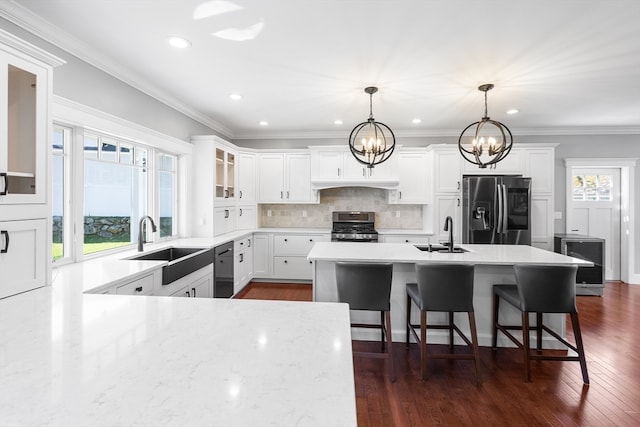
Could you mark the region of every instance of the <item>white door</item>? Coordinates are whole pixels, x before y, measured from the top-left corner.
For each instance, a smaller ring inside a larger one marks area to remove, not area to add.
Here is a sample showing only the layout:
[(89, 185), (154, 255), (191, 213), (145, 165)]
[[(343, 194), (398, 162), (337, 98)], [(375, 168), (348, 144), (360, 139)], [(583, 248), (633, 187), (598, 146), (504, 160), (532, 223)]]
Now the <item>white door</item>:
[(567, 196), (567, 232), (591, 236), (605, 239), (605, 280), (620, 280), (620, 220), (621, 206), (620, 169), (614, 168), (608, 168), (578, 167), (574, 166), (571, 171), (569, 188), (571, 189)]

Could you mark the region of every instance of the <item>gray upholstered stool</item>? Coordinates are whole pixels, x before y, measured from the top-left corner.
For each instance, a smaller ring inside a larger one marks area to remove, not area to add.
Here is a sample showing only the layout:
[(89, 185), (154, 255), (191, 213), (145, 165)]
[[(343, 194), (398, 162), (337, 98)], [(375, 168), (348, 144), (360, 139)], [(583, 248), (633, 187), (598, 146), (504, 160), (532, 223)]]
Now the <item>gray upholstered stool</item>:
[[(351, 327), (358, 328), (376, 328), (381, 330), (381, 352), (353, 352), (354, 356), (361, 356), (387, 359), (390, 379), (395, 382), (391, 329), (390, 306), (390, 299), (393, 265), (389, 263), (382, 264), (370, 263), (355, 263), (337, 262), (336, 267), (336, 277), (338, 296), (338, 300), (349, 304), (350, 310), (374, 311), (380, 312), (380, 324), (351, 323)], [(385, 350), (385, 340), (387, 345)]]
[[(407, 297), (406, 322), (406, 343), (408, 348), (410, 331), (413, 334), (421, 349), (421, 371), (422, 379), (426, 378), (427, 358), (462, 359), (475, 360), (476, 382), (481, 383), (479, 372), (479, 353), (473, 302), (474, 265), (445, 263), (442, 264), (416, 264), (417, 283), (407, 283), (406, 288)], [(427, 329), (447, 329), (449, 334), (450, 353), (432, 354), (427, 356), (426, 337)], [(454, 322), (454, 312), (468, 312), (471, 340), (464, 334)], [(453, 353), (453, 334), (454, 330), (472, 350), (471, 354)], [(448, 325), (427, 324), (427, 314), (429, 312), (448, 312)], [(411, 304), (412, 300), (420, 310), (420, 324), (411, 324)], [(418, 327), (420, 331), (420, 337), (416, 331)]]
[[(524, 352), (524, 375), (526, 383), (531, 381), (530, 366), (530, 359), (540, 360), (580, 361), (584, 384), (589, 384), (586, 362), (576, 304), (576, 296), (575, 292), (577, 265), (514, 265), (517, 285), (493, 285), (493, 321), (492, 344), (493, 349), (497, 350), (497, 330), (501, 331)], [(543, 324), (543, 313), (568, 313), (571, 319), (575, 340), (575, 345), (571, 344), (548, 327)], [(565, 356), (542, 354), (542, 330), (547, 332), (577, 354), (577, 356)], [(522, 325), (504, 325), (499, 323), (499, 306), (501, 298), (518, 309), (522, 312)], [(536, 330), (537, 345), (536, 354), (531, 353), (529, 331)], [(511, 335), (510, 330), (523, 330), (523, 338), (521, 342)], [(536, 313), (536, 326), (530, 326), (529, 320), (529, 313)]]

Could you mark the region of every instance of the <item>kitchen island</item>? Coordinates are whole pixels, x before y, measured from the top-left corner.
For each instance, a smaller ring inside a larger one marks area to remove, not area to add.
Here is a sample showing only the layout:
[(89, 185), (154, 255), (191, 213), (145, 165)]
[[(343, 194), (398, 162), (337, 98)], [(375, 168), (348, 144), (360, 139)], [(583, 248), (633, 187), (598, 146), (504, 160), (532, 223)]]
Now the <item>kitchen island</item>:
[(0, 425), (87, 426), (356, 426), (354, 379), (347, 305), (342, 304), (160, 297), (154, 296), (95, 295), (79, 293), (76, 286), (49, 286), (0, 300)]
[[(581, 266), (593, 266), (590, 262), (528, 246), (518, 245), (459, 245), (468, 252), (458, 253), (446, 253), (422, 251), (412, 244), (395, 243), (323, 242), (319, 242), (314, 245), (307, 258), (313, 262), (313, 301), (337, 301), (337, 292), (335, 274), (335, 263), (340, 261), (351, 262), (384, 262), (393, 263), (393, 277), (391, 295), (392, 336), (394, 341), (404, 341), (406, 335), (405, 328), (406, 302), (405, 283), (415, 282), (415, 263), (469, 263), (475, 265), (474, 288), (474, 304), (479, 344), (483, 346), (491, 346), (492, 310), (492, 284), (515, 283), (513, 264), (569, 264)], [(545, 322), (562, 336), (565, 336), (565, 315), (545, 314)], [(520, 312), (506, 304), (501, 304), (500, 312), (501, 320), (520, 322)], [(353, 321), (378, 322), (379, 317), (376, 313), (352, 312)], [(354, 339), (379, 340), (379, 333), (367, 330), (353, 330)], [(448, 339), (448, 332), (429, 330), (429, 343), (446, 343)], [(429, 314), (429, 322), (446, 324), (446, 315), (442, 313)], [(469, 331), (465, 313), (456, 314), (456, 320), (463, 331)], [(555, 340), (545, 335), (542, 345), (548, 348), (560, 348)], [(500, 335), (498, 345), (511, 346), (511, 341)], [(412, 319), (417, 321), (417, 311)]]

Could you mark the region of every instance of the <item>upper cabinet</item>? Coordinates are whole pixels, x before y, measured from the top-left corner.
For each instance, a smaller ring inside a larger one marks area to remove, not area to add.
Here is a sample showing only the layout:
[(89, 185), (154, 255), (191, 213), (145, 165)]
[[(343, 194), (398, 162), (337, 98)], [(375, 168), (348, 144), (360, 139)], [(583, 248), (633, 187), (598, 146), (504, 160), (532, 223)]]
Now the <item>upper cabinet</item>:
[(485, 168), (481, 168), (465, 160), (460, 156), (463, 166), (462, 173), (469, 175), (492, 175), (515, 174), (524, 174), (525, 167), (524, 163), (525, 153), (522, 148), (512, 148), (508, 155), (504, 159), (492, 166), (489, 166)]
[(237, 153), (238, 165), (238, 184), (236, 193), (236, 197), (239, 204), (250, 204), (255, 203), (256, 199), (256, 155), (252, 153)]
[(231, 201), (235, 200), (236, 194), (236, 165), (237, 155), (235, 152), (228, 149), (226, 147), (218, 146), (215, 150), (215, 195), (216, 201)]
[(258, 181), (259, 203), (318, 203), (320, 198), (312, 193), (310, 181), (311, 161), (309, 153), (280, 153), (271, 152), (259, 154)]
[(394, 168), (396, 152), (388, 160), (371, 168), (361, 163), (353, 156), (348, 147), (340, 146), (311, 146), (310, 150), (311, 156), (311, 177), (312, 187), (316, 189), (340, 186), (373, 186), (385, 188), (395, 188), (399, 184)]
[(417, 149), (404, 149), (392, 155), (396, 156), (394, 164), (395, 174), (399, 180), (397, 191), (389, 191), (389, 203), (396, 204), (426, 204), (430, 202), (431, 196), (431, 162), (429, 161), (431, 154), (424, 149), (415, 148)]
[(50, 124), (48, 116), (49, 71), (47, 67), (0, 50), (0, 84), (2, 88), (0, 92), (0, 204), (36, 204), (47, 203), (47, 158)]
[(461, 165), (461, 156), (456, 146), (452, 145), (436, 145), (429, 147), (433, 150), (434, 174), (434, 193), (455, 193), (460, 191), (461, 179), (462, 174)]

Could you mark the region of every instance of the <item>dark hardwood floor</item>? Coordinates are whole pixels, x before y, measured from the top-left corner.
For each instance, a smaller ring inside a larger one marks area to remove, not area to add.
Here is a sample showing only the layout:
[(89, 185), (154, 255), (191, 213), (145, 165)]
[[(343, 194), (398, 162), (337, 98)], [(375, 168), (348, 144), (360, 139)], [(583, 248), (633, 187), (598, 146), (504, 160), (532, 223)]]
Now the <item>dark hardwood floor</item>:
[[(384, 374), (383, 361), (372, 359), (354, 359), (357, 414), (359, 426), (429, 426), (433, 425), (520, 426), (554, 425), (559, 426), (640, 426), (640, 310), (640, 287), (617, 282), (608, 282), (603, 297), (579, 296), (577, 301), (590, 378), (590, 386), (583, 385), (578, 362), (533, 361), (532, 366), (532, 383), (524, 383), (521, 353), (515, 349), (500, 349), (496, 354), (489, 348), (481, 348), (483, 385), (476, 386), (472, 361), (432, 360), (429, 364), (429, 378), (425, 381), (420, 380), (419, 351), (414, 343), (406, 351), (404, 343), (394, 343), (397, 379), (393, 384)], [(251, 283), (240, 297), (254, 299), (311, 300), (311, 285)], [(366, 342), (354, 342), (353, 349), (363, 349), (379, 345)]]

